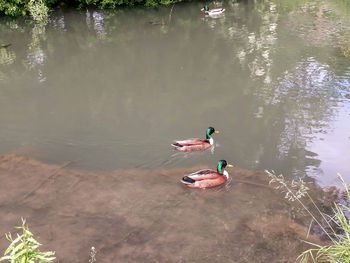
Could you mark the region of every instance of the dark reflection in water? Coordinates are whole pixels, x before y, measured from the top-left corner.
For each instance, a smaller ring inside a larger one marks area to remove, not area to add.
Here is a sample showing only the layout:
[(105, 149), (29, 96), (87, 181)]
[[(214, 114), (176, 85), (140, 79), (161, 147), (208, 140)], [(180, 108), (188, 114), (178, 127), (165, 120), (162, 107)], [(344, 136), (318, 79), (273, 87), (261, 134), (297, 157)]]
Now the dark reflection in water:
[[(81, 11), (61, 10), (53, 13), (48, 25), (30, 23), (26, 21), (2, 19), (0, 23), (0, 41), (12, 43), (12, 47), (0, 50), (0, 153), (16, 152), (54, 163), (70, 160), (77, 160), (76, 166), (94, 170), (137, 167), (147, 169), (182, 167), (200, 163), (214, 164), (224, 158), (240, 167), (251, 169), (274, 169), (288, 176), (310, 176), (325, 184), (332, 183), (336, 172), (341, 172), (347, 179), (349, 152), (349, 67), (350, 34), (348, 28), (349, 6), (343, 1), (297, 1), (290, 2), (276, 1), (244, 1), (223, 4), (226, 9), (225, 17), (217, 19), (205, 18), (199, 11), (202, 3), (182, 4), (156, 10), (139, 9), (110, 11), (88, 10)], [(170, 146), (171, 140), (204, 135), (205, 130), (210, 124), (223, 132), (214, 138), (218, 144), (213, 155), (209, 152), (195, 155), (175, 155)]]

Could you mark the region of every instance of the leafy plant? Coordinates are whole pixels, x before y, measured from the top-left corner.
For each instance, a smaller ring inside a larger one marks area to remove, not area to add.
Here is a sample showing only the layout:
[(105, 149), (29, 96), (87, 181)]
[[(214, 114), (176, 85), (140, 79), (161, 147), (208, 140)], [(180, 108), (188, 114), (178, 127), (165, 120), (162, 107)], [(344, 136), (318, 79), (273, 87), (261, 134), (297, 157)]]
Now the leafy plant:
[(55, 258), (54, 256), (53, 258), (54, 252), (49, 251), (47, 252), (42, 252), (37, 249), (42, 245), (39, 242), (35, 240), (26, 223), (25, 219), (22, 218), (22, 226), (16, 227), (17, 229), (21, 229), (22, 233), (17, 235), (16, 239), (12, 237), (11, 233), (6, 234), (6, 237), (11, 243), (4, 253), (4, 256), (0, 258), (0, 261), (7, 261), (13, 263), (48, 263), (53, 261)]
[(11, 0), (7, 1), (7, 0), (5, 1), (0, 1), (0, 14), (2, 13), (6, 15), (13, 16), (15, 16), (26, 15), (27, 11), (26, 8), (26, 0)]
[(29, 14), (34, 20), (39, 21), (45, 21), (48, 17), (48, 12), (51, 7), (57, 6), (63, 3), (70, 6), (83, 8), (86, 7), (91, 7), (104, 9), (111, 8), (113, 9), (119, 7), (124, 6), (134, 6), (136, 5), (148, 7), (157, 7), (163, 5), (168, 5), (179, 2), (190, 1), (188, 0), (73, 0), (69, 1), (61, 0), (0, 0), (0, 15), (17, 16), (24, 16)]
[(90, 254), (90, 256), (89, 263), (93, 263), (96, 262), (96, 256), (97, 252), (95, 248), (96, 247), (91, 247)]
[(48, 13), (49, 9), (43, 0), (30, 0), (28, 4), (28, 9), (30, 14), (34, 20), (42, 22), (42, 21), (46, 21), (48, 18)]

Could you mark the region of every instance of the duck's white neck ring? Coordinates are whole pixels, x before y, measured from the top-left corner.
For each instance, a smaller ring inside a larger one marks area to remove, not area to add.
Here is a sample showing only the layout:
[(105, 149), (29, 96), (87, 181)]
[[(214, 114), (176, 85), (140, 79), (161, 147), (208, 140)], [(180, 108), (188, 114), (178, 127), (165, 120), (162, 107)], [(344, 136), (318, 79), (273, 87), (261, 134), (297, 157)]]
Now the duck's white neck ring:
[(228, 179), (229, 179), (229, 175), (227, 171), (225, 170), (224, 169), (223, 175)]
[(210, 145), (213, 145), (214, 143), (214, 141), (212, 137), (210, 137), (209, 140)]

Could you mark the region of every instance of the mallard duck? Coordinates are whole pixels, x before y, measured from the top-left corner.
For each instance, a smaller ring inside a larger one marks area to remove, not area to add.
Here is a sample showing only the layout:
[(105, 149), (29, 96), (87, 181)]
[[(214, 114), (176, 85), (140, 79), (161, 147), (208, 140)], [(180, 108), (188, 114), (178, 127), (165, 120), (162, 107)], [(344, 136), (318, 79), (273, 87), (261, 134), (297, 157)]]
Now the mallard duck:
[(203, 10), (205, 14), (211, 16), (217, 16), (222, 15), (225, 11), (225, 9), (223, 8), (211, 9), (210, 10), (208, 6), (204, 6), (201, 10), (202, 12)]
[(205, 189), (206, 188), (218, 186), (225, 183), (229, 177), (228, 173), (225, 169), (225, 167), (233, 167), (233, 165), (229, 164), (227, 164), (226, 160), (220, 160), (218, 163), (217, 167), (217, 171), (209, 169), (207, 169), (201, 170), (186, 176), (182, 178), (181, 182), (188, 186), (188, 187)]
[(185, 140), (180, 141), (176, 141), (172, 144), (171, 145), (177, 150), (185, 152), (197, 151), (204, 150), (212, 146), (214, 142), (213, 138), (210, 136), (214, 133), (220, 133), (212, 127), (209, 127), (206, 132), (206, 139), (204, 140), (197, 138), (193, 138)]

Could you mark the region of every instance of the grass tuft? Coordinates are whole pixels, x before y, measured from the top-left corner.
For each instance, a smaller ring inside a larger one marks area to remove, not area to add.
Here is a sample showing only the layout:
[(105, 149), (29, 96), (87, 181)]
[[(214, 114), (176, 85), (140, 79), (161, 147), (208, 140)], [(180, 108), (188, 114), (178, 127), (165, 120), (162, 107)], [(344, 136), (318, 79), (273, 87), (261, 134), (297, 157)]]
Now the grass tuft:
[[(319, 208), (308, 193), (308, 188), (303, 180), (289, 182), (284, 179), (283, 175), (277, 175), (273, 172), (266, 171), (266, 172), (270, 179), (270, 183), (275, 187), (273, 188), (280, 190), (285, 194), (285, 198), (292, 202), (297, 201), (310, 216), (314, 222), (318, 225), (331, 242), (330, 245), (321, 245), (305, 241), (303, 241), (315, 247), (302, 252), (297, 259), (302, 263), (350, 263), (350, 226), (349, 221), (346, 215), (350, 213), (350, 209), (349, 205), (350, 201), (350, 193), (347, 185), (340, 174), (337, 174), (344, 187), (346, 205), (338, 203), (333, 203), (333, 211), (331, 215), (324, 214)], [(315, 210), (310, 210), (305, 204), (302, 199), (302, 197), (308, 198)], [(319, 220), (321, 217), (322, 221)]]

